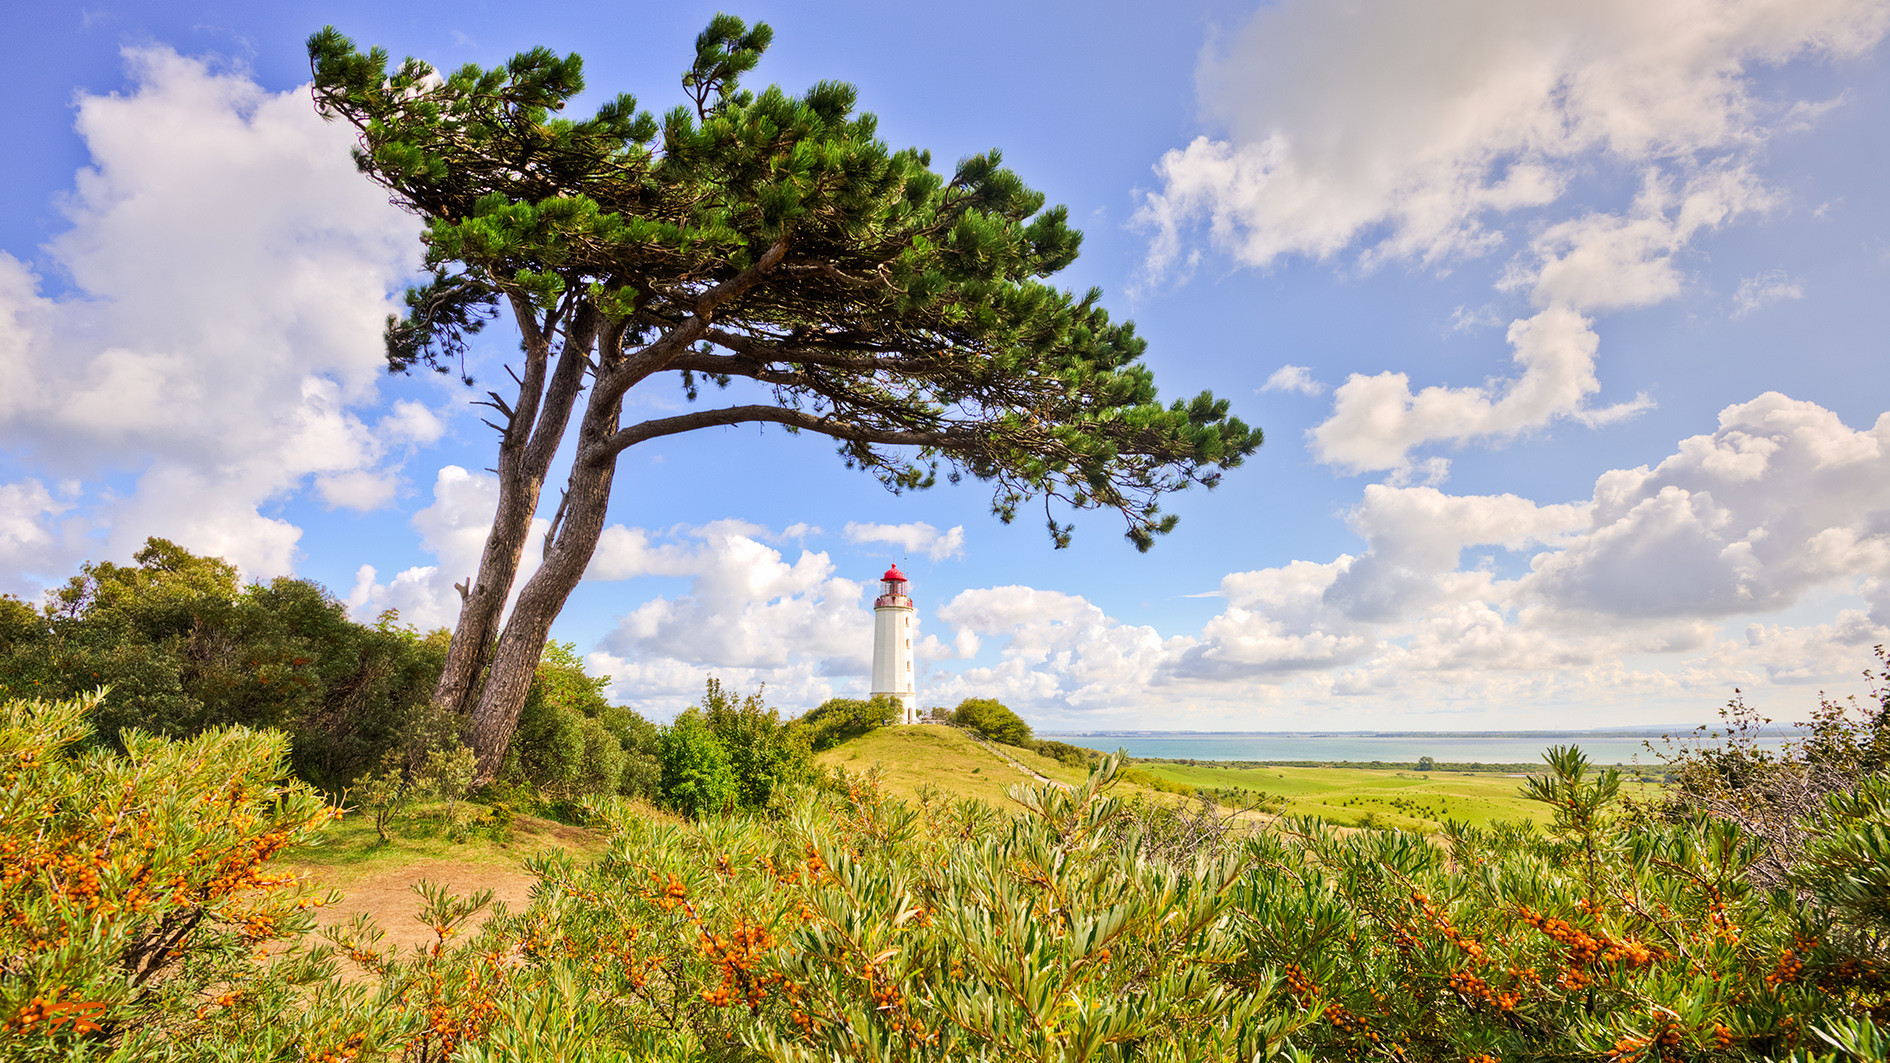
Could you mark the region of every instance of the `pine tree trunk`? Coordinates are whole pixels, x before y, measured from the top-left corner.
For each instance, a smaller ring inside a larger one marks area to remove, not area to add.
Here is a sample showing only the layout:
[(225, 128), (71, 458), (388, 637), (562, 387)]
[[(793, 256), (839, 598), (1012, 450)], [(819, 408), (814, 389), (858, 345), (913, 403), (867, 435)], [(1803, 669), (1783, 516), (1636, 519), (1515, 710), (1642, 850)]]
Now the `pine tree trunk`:
[(481, 677), (493, 649), (493, 637), (517, 573), (541, 491), (542, 479), (533, 479), (515, 463), (501, 463), (500, 496), (490, 533), (483, 549), (479, 572), (463, 597), (462, 608), (432, 702), (463, 718), (470, 715)]
[[(479, 573), (463, 596), (462, 608), (432, 702), (466, 720), (473, 716), (487, 664), (495, 652), (494, 637), (516, 577), (549, 466), (560, 444), (581, 387), (591, 348), (601, 321), (593, 311), (581, 309), (570, 325), (553, 374), (546, 380), (552, 354), (549, 335), (529, 303), (515, 296), (511, 301), (527, 354), (526, 371), (502, 435), (496, 467), (500, 490), (492, 526), (482, 553)], [(607, 339), (614, 344), (620, 327), (613, 325)]]
[(478, 759), (476, 786), (490, 782), (500, 770), (545, 647), (550, 628), (588, 568), (604, 527), (617, 455), (586, 443), (610, 438), (617, 426), (621, 397), (588, 407), (564, 502), (564, 516), (543, 563), (523, 588), (493, 652), (490, 670), (471, 715), (468, 739)]

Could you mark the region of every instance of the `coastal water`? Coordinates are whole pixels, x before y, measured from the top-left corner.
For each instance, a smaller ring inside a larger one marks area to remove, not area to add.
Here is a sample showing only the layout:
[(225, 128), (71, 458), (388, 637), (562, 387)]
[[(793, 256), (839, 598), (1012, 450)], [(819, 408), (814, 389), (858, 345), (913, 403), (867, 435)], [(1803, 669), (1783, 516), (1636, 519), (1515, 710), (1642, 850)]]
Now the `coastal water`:
[(1549, 746), (1575, 744), (1597, 764), (1656, 764), (1661, 761), (1646, 748), (1650, 741), (1655, 749), (1667, 749), (1658, 733), (1598, 733), (1582, 731), (1471, 735), (1444, 733), (1195, 733), (1127, 732), (1068, 734), (1039, 733), (1040, 737), (1110, 752), (1125, 748), (1134, 757), (1236, 761), (1285, 761), (1414, 762), (1426, 755), (1439, 762), (1538, 763)]

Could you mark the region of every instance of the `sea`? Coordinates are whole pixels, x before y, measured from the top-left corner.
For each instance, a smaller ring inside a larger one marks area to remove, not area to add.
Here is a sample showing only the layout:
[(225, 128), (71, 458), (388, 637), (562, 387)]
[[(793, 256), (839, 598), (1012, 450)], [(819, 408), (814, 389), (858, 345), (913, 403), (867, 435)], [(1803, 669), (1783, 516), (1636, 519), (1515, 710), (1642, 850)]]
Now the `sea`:
[[(1648, 749), (1667, 750), (1662, 735), (1687, 736), (1693, 731), (1688, 725), (1661, 730), (1489, 732), (1306, 732), (1284, 733), (1248, 732), (1038, 732), (1037, 737), (1110, 752), (1123, 749), (1136, 758), (1230, 761), (1280, 761), (1413, 763), (1426, 755), (1441, 763), (1538, 764), (1545, 750), (1556, 745), (1577, 745), (1594, 764), (1658, 764), (1661, 760)], [(1763, 740), (1763, 744), (1776, 745), (1787, 737), (1783, 734)]]

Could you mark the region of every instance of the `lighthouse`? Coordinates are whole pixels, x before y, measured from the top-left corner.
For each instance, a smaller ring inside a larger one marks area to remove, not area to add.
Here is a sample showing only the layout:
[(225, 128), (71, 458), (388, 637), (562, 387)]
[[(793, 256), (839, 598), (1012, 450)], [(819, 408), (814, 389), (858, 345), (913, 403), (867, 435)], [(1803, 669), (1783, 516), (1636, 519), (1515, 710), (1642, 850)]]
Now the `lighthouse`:
[(907, 592), (907, 578), (894, 563), (882, 576), (880, 594), (875, 602), (875, 627), (871, 695), (886, 695), (897, 699), (902, 707), (901, 724), (916, 724), (918, 719), (913, 667), (914, 606)]

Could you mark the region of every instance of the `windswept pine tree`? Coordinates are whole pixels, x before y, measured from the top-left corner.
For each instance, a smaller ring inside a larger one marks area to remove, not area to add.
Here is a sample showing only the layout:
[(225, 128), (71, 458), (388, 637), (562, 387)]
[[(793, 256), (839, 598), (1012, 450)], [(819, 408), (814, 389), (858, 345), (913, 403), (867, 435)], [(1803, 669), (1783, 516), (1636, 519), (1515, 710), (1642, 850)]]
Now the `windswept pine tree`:
[[(658, 120), (623, 94), (578, 120), (560, 114), (584, 86), (580, 59), (535, 48), (492, 70), (470, 64), (444, 76), (415, 58), (397, 64), (327, 28), (308, 41), (319, 111), (359, 130), (358, 167), (425, 222), (427, 279), (385, 333), (390, 369), (462, 370), (469, 337), (504, 309), (524, 340), (512, 390), (486, 392), (498, 438), (499, 500), (478, 573), (460, 586), (464, 602), (436, 700), (466, 715), (484, 779), (499, 767), (551, 625), (588, 565), (603, 529), (617, 457), (636, 443), (714, 426), (771, 424), (835, 439), (841, 458), (898, 492), (968, 475), (992, 485), (994, 512), (1008, 522), (1026, 502), (1041, 501), (1056, 545), (1068, 543), (1072, 525), (1054, 508), (1117, 510), (1139, 548), (1174, 526), (1158, 498), (1196, 483), (1211, 486), (1262, 441), (1210, 394), (1163, 406), (1131, 324), (1112, 322), (1095, 289), (1080, 297), (1045, 282), (1075, 259), (1081, 236), (992, 153), (965, 158), (945, 177), (923, 150), (890, 150), (845, 83), (822, 82), (801, 94), (739, 87), (771, 41), (771, 29), (719, 14), (700, 36), (682, 84), (686, 100)], [(552, 459), (568, 437), (576, 450), (538, 567), (499, 628)], [(636, 386), (678, 388), (694, 402), (707, 382), (742, 400), (625, 424), (624, 397)]]

